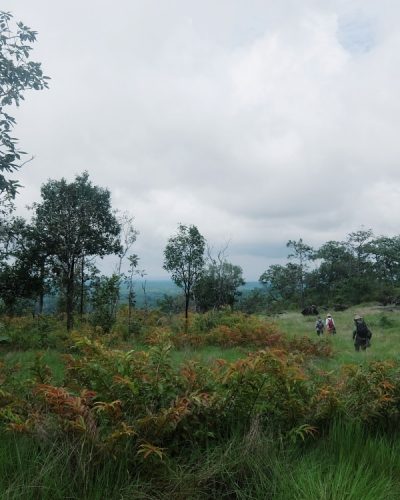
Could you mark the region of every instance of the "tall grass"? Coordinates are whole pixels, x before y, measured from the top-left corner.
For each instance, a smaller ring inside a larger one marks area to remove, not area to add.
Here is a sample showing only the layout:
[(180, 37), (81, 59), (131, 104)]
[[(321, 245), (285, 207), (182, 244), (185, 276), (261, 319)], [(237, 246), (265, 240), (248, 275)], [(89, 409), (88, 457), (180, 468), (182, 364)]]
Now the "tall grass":
[(13, 435), (1, 435), (0, 458), (0, 498), (6, 500), (28, 500), (89, 499), (97, 500), (121, 498), (120, 492), (129, 482), (130, 478), (126, 463), (123, 459), (116, 461), (111, 458), (108, 462), (101, 464), (95, 464), (89, 455), (79, 455), (71, 446), (58, 443), (44, 447), (35, 440), (27, 436)]
[(1, 498), (5, 500), (27, 499), (50, 500), (67, 499), (108, 500), (125, 499), (206, 499), (225, 498), (243, 500), (257, 499), (264, 500), (394, 500), (400, 498), (400, 436), (391, 437), (368, 433), (361, 426), (335, 421), (326, 434), (318, 440), (305, 443), (284, 443), (273, 439), (261, 431), (256, 421), (245, 436), (237, 436), (225, 443), (203, 451), (193, 450), (157, 465), (148, 464), (152, 470), (130, 468), (128, 460), (109, 460), (103, 463), (96, 463), (90, 455), (82, 455), (77, 462), (75, 450), (57, 444), (43, 449), (40, 444), (27, 437), (9, 435), (2, 438), (0, 449), (0, 484)]
[[(243, 500), (257, 499), (274, 500), (341, 500), (348, 499), (379, 500), (400, 498), (400, 435), (377, 434), (348, 419), (346, 423), (335, 420), (326, 431), (315, 439), (305, 436), (306, 442), (293, 442), (285, 438), (271, 437), (255, 420), (247, 433), (217, 441), (212, 446), (207, 439), (202, 446), (193, 446), (186, 442), (159, 461), (132, 462), (132, 450), (122, 451), (116, 460), (111, 454), (105, 459), (95, 455), (90, 448), (79, 448), (79, 440), (60, 441), (40, 440), (40, 424), (35, 435), (19, 435), (5, 432), (0, 435), (0, 499), (10, 500), (19, 499), (47, 500), (70, 499), (160, 499), (206, 499), (223, 498)], [(336, 355), (330, 359), (314, 357), (311, 362), (334, 373), (345, 363), (363, 364), (372, 360), (398, 357), (397, 338), (400, 331), (400, 317), (398, 313), (367, 306), (334, 314), (338, 333), (329, 340)], [(211, 367), (217, 357), (232, 361), (245, 356), (255, 346), (225, 348), (213, 346), (187, 347), (172, 351), (172, 363), (175, 368), (192, 359), (202, 366)], [(305, 318), (296, 313), (288, 313), (275, 320), (278, 327), (290, 336), (297, 337), (307, 335), (319, 342), (314, 329), (315, 318)], [(1, 359), (10, 370), (17, 363), (21, 363), (21, 370), (14, 375), (23, 381), (32, 376), (35, 354), (29, 341), (24, 351), (3, 351)], [(373, 332), (372, 346), (367, 352), (355, 353), (352, 341), (353, 316), (356, 311), (363, 314)], [(43, 360), (53, 371), (53, 382), (63, 384), (64, 368), (61, 352), (47, 348)], [(204, 431), (213, 431), (204, 423)], [(125, 343), (126, 351), (133, 346)]]
[(321, 440), (314, 446), (307, 448), (303, 453), (291, 456), (290, 466), (281, 467), (277, 474), (281, 479), (279, 485), (279, 492), (276, 498), (280, 500), (288, 499), (299, 500), (307, 499), (330, 500), (356, 500), (360, 499), (373, 500), (396, 499), (400, 498), (400, 478), (398, 474), (400, 463), (400, 441), (397, 435), (393, 440), (386, 436), (373, 435), (369, 434), (359, 426), (355, 424), (345, 424), (341, 422), (334, 422), (328, 435)]

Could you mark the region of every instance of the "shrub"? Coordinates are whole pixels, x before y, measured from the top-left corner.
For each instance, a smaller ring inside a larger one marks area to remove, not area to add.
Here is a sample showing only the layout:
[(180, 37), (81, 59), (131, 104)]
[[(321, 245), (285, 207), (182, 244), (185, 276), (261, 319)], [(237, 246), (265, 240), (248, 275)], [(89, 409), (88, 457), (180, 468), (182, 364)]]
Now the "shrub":
[(351, 365), (345, 368), (345, 377), (340, 383), (341, 396), (343, 411), (349, 418), (369, 424), (378, 424), (382, 426), (397, 426), (399, 421), (400, 397), (400, 369), (398, 363), (386, 361), (384, 362), (373, 362), (364, 366), (357, 366)]
[(61, 348), (64, 340), (66, 339), (66, 332), (64, 327), (52, 316), (39, 315), (35, 317), (23, 317), (5, 318), (1, 332), (5, 340), (11, 347), (19, 349), (32, 349)]

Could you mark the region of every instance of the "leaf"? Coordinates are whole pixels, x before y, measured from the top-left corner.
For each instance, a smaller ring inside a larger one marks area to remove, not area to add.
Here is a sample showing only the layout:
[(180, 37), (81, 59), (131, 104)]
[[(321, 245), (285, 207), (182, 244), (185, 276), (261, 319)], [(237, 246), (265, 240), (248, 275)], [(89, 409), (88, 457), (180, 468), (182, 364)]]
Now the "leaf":
[(143, 455), (143, 458), (146, 459), (152, 456), (156, 456), (157, 457), (162, 461), (165, 455), (164, 451), (167, 449), (165, 448), (158, 447), (149, 443), (144, 443), (139, 446), (139, 450), (137, 451), (137, 455)]

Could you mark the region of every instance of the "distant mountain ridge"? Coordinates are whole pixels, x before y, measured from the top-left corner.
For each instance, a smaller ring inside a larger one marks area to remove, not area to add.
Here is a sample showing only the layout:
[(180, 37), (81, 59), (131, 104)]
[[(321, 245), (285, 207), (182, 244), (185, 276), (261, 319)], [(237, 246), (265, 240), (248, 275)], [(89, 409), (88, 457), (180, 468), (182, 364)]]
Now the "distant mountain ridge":
[[(148, 307), (153, 308), (157, 306), (158, 301), (162, 299), (166, 295), (175, 296), (181, 294), (182, 290), (171, 280), (139, 280), (134, 282), (134, 288), (136, 296), (136, 306), (140, 308), (145, 305), (145, 293)], [(57, 296), (51, 295), (45, 296), (44, 311), (47, 312), (53, 312), (56, 308)], [(255, 288), (260, 288), (263, 286), (257, 281), (249, 281), (238, 289), (245, 294)], [(127, 303), (128, 290), (126, 285), (122, 285), (121, 290), (120, 303), (122, 304)]]
[[(162, 299), (164, 295), (179, 295), (183, 291), (171, 280), (143, 280), (139, 281), (136, 281), (134, 286), (136, 295), (136, 303), (138, 307), (142, 307), (144, 304), (144, 293), (146, 294), (149, 307), (155, 307), (158, 300)], [(238, 289), (242, 292), (245, 293), (255, 288), (260, 288), (263, 286), (257, 281), (249, 281)], [(121, 292), (121, 301), (125, 303), (127, 292)], [(145, 292), (142, 287), (145, 286)]]

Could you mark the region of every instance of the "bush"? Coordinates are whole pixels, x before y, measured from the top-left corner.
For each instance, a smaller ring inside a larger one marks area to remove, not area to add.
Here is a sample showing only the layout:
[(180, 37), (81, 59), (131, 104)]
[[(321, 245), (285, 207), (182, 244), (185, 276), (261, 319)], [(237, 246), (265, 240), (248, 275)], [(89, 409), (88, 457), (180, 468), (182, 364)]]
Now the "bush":
[(64, 340), (66, 339), (66, 332), (64, 327), (52, 316), (39, 315), (35, 317), (21, 317), (5, 318), (2, 324), (1, 334), (5, 342), (12, 347), (18, 349), (31, 349), (62, 348)]

